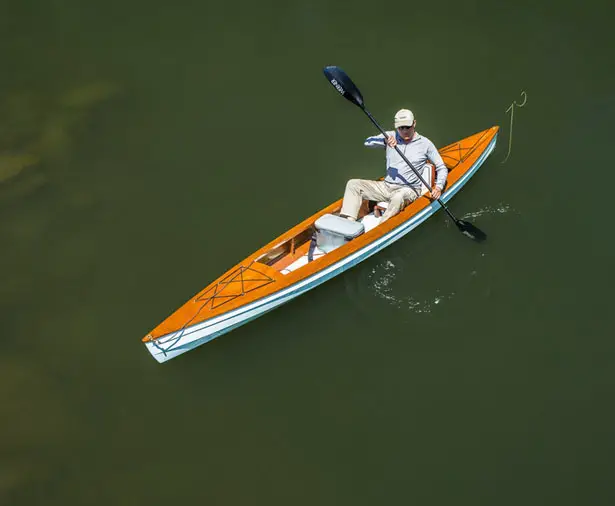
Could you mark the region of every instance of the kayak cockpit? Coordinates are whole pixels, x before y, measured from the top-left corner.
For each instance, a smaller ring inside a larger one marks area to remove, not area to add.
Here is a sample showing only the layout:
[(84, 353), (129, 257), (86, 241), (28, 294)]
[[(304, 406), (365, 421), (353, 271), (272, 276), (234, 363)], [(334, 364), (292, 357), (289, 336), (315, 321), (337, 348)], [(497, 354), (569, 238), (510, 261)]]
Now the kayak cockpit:
[(313, 235), (313, 227), (308, 227), (287, 240), (283, 241), (256, 258), (255, 261), (269, 266), (278, 271), (282, 271), (285, 267), (291, 263), (297, 258), (307, 253), (311, 239)]
[(339, 216), (339, 209), (321, 216), (304, 229), (292, 237), (278, 244), (255, 259), (255, 261), (268, 265), (282, 274), (288, 274), (309, 263), (344, 245), (350, 241), (377, 226), (381, 221), (378, 214), (378, 209), (374, 215), (375, 202), (363, 201), (357, 222)]
[(283, 274), (288, 274), (294, 271), (312, 261), (319, 258), (344, 245), (348, 242), (364, 233), (366, 229), (361, 221), (352, 221), (334, 214), (325, 214), (314, 222), (313, 229), (313, 234), (310, 240), (307, 252), (279, 271)]

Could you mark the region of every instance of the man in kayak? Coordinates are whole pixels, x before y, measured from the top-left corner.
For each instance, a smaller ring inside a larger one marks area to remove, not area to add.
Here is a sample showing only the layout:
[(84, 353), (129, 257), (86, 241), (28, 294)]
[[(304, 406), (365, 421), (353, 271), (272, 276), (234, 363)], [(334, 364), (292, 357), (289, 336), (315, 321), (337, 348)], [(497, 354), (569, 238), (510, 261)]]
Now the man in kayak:
[(416, 132), (416, 121), (412, 112), (406, 109), (401, 109), (395, 115), (394, 120), (395, 132), (387, 132), (388, 138), (386, 142), (383, 134), (367, 138), (364, 143), (367, 147), (384, 147), (386, 151), (386, 178), (382, 181), (355, 179), (349, 180), (346, 186), (342, 208), (340, 214), (351, 220), (356, 220), (363, 199), (389, 203), (382, 217), (382, 222), (401, 211), (407, 203), (415, 200), (421, 195), (422, 185), (420, 180), (395, 149), (396, 145), (422, 176), (425, 165), (429, 160), (436, 168), (436, 185), (431, 191), (431, 198), (435, 199), (439, 198), (446, 182), (448, 170), (434, 144), (427, 138)]

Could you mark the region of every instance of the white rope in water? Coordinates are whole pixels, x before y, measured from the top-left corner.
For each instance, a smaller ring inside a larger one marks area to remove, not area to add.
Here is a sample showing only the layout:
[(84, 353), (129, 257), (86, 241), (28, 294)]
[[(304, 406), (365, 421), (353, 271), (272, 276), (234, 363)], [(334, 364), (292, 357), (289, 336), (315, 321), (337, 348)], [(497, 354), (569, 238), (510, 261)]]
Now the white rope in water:
[(524, 98), (523, 103), (519, 104), (515, 101), (513, 101), (506, 111), (508, 113), (510, 110), (510, 124), (509, 143), (508, 152), (505, 158), (501, 163), (506, 163), (506, 162), (510, 156), (512, 147), (512, 134), (513, 128), (514, 110), (515, 106), (520, 108), (525, 106), (527, 99), (527, 95), (525, 91), (522, 91), (521, 94)]

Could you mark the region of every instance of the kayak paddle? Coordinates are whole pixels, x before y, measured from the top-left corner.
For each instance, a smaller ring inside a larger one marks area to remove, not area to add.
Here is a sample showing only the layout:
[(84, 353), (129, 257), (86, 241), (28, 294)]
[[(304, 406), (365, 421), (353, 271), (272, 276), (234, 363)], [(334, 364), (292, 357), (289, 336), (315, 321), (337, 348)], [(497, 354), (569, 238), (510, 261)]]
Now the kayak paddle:
[[(327, 79), (337, 90), (342, 96), (360, 108), (377, 128), (384, 136), (386, 141), (389, 137), (366, 108), (360, 91), (345, 72), (337, 66), (326, 66), (323, 71)], [(446, 212), (461, 232), (468, 237), (478, 242), (482, 242), (487, 237), (485, 233), (467, 221), (457, 219), (439, 197), (437, 201)], [(427, 188), (431, 187), (396, 145), (395, 148), (397, 152)]]

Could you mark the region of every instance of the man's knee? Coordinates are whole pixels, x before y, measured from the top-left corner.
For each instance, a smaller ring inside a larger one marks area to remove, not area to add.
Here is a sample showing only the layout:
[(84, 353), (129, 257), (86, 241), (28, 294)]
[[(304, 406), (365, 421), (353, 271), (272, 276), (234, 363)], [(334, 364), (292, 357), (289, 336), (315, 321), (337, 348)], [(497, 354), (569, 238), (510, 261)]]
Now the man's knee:
[(403, 210), (407, 204), (415, 200), (419, 195), (411, 189), (407, 189), (402, 191), (396, 191), (391, 197), (387, 210), (383, 216), (387, 219)]
[(399, 191), (394, 193), (391, 197), (389, 206), (391, 206), (395, 208), (402, 208), (409, 195), (407, 192), (403, 191)]
[(418, 198), (419, 194), (415, 190), (411, 188), (408, 188), (403, 191), (401, 196), (402, 201), (402, 205), (404, 203), (408, 203), (412, 202)]
[(358, 193), (360, 190), (361, 184), (361, 180), (359, 179), (349, 179), (346, 185), (346, 190), (347, 190)]

